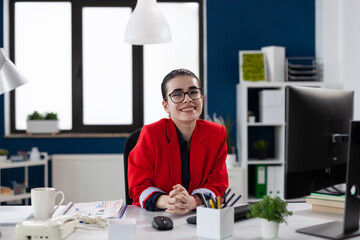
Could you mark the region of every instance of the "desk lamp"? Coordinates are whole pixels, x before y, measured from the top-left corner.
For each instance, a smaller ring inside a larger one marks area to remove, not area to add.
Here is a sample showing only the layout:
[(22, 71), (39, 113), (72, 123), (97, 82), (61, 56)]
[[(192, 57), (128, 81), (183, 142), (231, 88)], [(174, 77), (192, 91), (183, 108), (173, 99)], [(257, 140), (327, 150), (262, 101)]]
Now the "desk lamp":
[(10, 59), (8, 59), (5, 55), (4, 49), (0, 47), (0, 94), (3, 94), (12, 90), (28, 82), (25, 78), (17, 69)]
[[(17, 69), (10, 59), (9, 59), (5, 56), (5, 52), (3, 48), (0, 48), (0, 94), (3, 94), (12, 90), (28, 82), (25, 78)], [(0, 239), (1, 237), (1, 230), (0, 232)]]
[(157, 0), (138, 0), (135, 8), (130, 18), (126, 28), (125, 37), (125, 42), (130, 43), (134, 45), (138, 45), (153, 44), (171, 42), (171, 35), (169, 26), (165, 18), (161, 12), (157, 4)]

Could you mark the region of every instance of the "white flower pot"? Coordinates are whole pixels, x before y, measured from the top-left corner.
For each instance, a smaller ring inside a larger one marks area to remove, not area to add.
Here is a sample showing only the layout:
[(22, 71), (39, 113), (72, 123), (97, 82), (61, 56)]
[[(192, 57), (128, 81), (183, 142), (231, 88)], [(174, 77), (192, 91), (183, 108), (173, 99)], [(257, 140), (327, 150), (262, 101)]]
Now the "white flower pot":
[(226, 161), (227, 168), (228, 167), (235, 167), (237, 165), (236, 158), (236, 154), (227, 154)]
[(261, 225), (263, 238), (269, 239), (273, 239), (278, 237), (278, 235), (279, 223), (273, 222), (274, 221), (269, 221), (266, 219), (260, 219), (261, 221)]
[(27, 120), (27, 133), (45, 133), (54, 134), (59, 132), (58, 124), (58, 120)]
[(249, 116), (248, 118), (248, 122), (251, 123), (255, 123), (256, 118), (254, 117), (256, 116)]

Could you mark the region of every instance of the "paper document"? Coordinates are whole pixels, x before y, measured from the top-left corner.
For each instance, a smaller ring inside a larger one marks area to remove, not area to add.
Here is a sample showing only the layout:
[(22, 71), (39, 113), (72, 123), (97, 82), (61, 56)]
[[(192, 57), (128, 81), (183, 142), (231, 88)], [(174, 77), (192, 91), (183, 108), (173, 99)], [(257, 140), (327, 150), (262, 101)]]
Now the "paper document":
[(70, 202), (63, 210), (61, 214), (65, 215), (70, 215), (91, 216), (95, 216), (103, 218), (117, 218), (121, 217), (126, 208), (126, 205), (122, 199), (119, 200), (109, 201), (87, 202), (81, 203), (74, 203)]
[(27, 219), (32, 218), (32, 208), (30, 207), (25, 207), (20, 210), (20, 212), (18, 208), (17, 209), (11, 206), (2, 206), (0, 209), (0, 224), (16, 224), (21, 222)]

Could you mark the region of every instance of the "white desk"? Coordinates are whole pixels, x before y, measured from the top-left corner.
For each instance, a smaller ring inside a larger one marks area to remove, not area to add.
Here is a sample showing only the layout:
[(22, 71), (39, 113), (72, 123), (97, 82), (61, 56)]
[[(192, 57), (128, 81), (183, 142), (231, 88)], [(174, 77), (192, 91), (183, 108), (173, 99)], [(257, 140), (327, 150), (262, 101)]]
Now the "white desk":
[[(184, 215), (171, 215), (164, 212), (150, 212), (134, 206), (129, 206), (123, 216), (129, 218), (135, 218), (137, 223), (136, 230), (137, 239), (141, 240), (143, 239), (150, 240), (167, 239), (192, 240), (199, 239), (196, 235), (196, 226), (187, 224), (185, 219), (192, 214)], [(296, 233), (295, 229), (328, 222), (336, 220), (342, 221), (343, 216), (336, 214), (330, 214), (311, 212), (311, 207), (304, 203), (289, 203), (289, 209), (295, 212), (294, 214), (288, 218), (288, 225), (282, 224), (280, 226), (278, 239), (322, 239), (307, 235)], [(249, 239), (253, 240), (262, 239), (260, 223), (259, 219), (251, 219), (235, 223), (234, 228), (234, 237), (231, 239)], [(107, 230), (89, 231), (77, 229), (65, 240), (76, 240), (89, 239), (100, 240), (102, 239), (107, 240)], [(158, 231), (151, 227), (150, 222), (155, 215), (163, 215), (170, 216), (174, 222), (174, 229), (170, 231)], [(0, 230), (2, 233), (1, 239), (12, 240), (16, 240), (15, 227), (14, 226), (0, 226)], [(20, 206), (14, 207), (0, 206), (0, 214), (12, 208), (13, 210), (20, 211), (30, 206)], [(354, 239), (360, 239), (359, 237)]]

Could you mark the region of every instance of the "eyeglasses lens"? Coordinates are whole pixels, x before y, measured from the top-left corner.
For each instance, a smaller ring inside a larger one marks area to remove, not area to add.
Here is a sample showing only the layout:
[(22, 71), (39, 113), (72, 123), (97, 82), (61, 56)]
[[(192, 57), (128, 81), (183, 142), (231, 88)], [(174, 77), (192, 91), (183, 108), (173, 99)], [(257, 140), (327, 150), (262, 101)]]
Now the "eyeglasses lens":
[(201, 89), (194, 89), (189, 91), (184, 93), (185, 92), (175, 92), (171, 94), (170, 93), (171, 100), (175, 103), (179, 103), (183, 101), (184, 101), (185, 95), (187, 93), (192, 100), (197, 100), (201, 98), (202, 94)]

